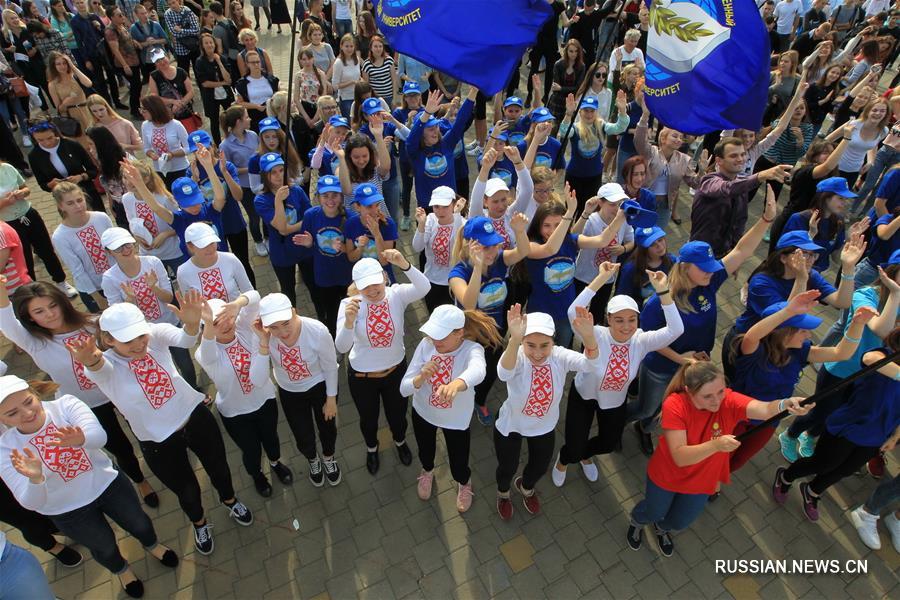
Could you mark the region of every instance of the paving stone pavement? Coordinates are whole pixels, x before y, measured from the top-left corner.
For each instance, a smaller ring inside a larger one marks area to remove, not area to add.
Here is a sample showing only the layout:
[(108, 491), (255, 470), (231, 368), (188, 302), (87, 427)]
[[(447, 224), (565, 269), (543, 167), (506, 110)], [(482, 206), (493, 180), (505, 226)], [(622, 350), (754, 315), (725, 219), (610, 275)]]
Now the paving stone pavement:
[[(769, 487), (775, 466), (783, 463), (774, 441), (737, 474), (718, 500), (687, 530), (673, 535), (677, 550), (672, 558), (662, 558), (651, 539), (639, 552), (631, 552), (624, 540), (630, 510), (642, 497), (647, 462), (630, 430), (624, 435), (622, 452), (598, 458), (601, 478), (592, 485), (572, 469), (564, 488), (554, 488), (548, 476), (539, 483), (544, 513), (529, 517), (514, 493), (515, 515), (503, 523), (494, 512), (494, 471), (496, 467), (491, 432), (473, 420), (471, 454), (474, 501), (470, 512), (459, 515), (443, 444), (438, 444), (434, 498), (424, 503), (416, 495), (417, 460), (410, 468), (400, 464), (385, 425), (379, 434), (382, 468), (374, 478), (365, 469), (365, 451), (342, 365), (337, 455), (345, 476), (338, 487), (314, 488), (307, 479), (308, 469), (283, 418), (279, 426), (283, 460), (293, 468), (297, 481), (287, 488), (273, 480), (274, 494), (269, 500), (259, 497), (241, 465), (238, 449), (225, 434), (228, 459), (239, 497), (254, 511), (256, 522), (245, 529), (229, 519), (201, 469), (198, 474), (216, 543), (215, 553), (205, 558), (194, 550), (191, 527), (172, 494), (151, 477), (162, 501), (158, 509), (147, 508), (161, 539), (183, 558), (174, 572), (147, 558), (137, 541), (118, 530), (122, 551), (146, 586), (148, 598), (328, 599), (447, 598), (549, 598), (555, 600), (582, 598), (764, 598), (801, 597), (900, 598), (900, 559), (883, 530), (884, 549), (874, 553), (862, 545), (846, 514), (866, 497), (876, 485), (868, 476), (847, 478), (823, 497), (819, 523), (806, 522), (796, 493), (783, 508), (770, 501)], [(35, 550), (59, 599), (125, 598), (119, 582), (92, 559), (75, 569), (63, 569), (45, 553)], [(867, 575), (716, 574), (716, 559), (825, 559), (866, 561)], [(741, 311), (738, 288), (758, 262), (752, 259), (720, 290), (720, 340)], [(260, 45), (270, 51), (278, 73), (286, 82), (290, 36), (262, 32)], [(19, 375), (38, 375), (33, 363), (4, 340), (0, 346), (0, 357)], [(425, 305), (417, 302), (406, 313), (407, 351), (410, 355), (420, 339), (416, 326), (427, 317)], [(266, 258), (252, 257), (261, 294), (277, 290), (277, 282)], [(51, 229), (59, 222), (51, 197), (33, 185), (33, 200)], [(687, 237), (690, 196), (682, 198), (683, 226), (672, 225), (668, 240), (673, 253)], [(300, 289), (299, 312), (315, 316), (307, 292)], [(503, 386), (497, 383), (488, 403), (495, 412), (502, 400)], [(811, 394), (814, 373), (808, 368), (798, 390)], [(400, 248), (411, 257), (410, 233), (401, 234)], [(831, 323), (837, 312), (824, 308), (821, 314)], [(23, 545), (19, 532), (12, 531), (9, 540)], [(759, 201), (751, 207), (752, 219), (759, 214)], [(562, 416), (556, 443), (562, 443)]]

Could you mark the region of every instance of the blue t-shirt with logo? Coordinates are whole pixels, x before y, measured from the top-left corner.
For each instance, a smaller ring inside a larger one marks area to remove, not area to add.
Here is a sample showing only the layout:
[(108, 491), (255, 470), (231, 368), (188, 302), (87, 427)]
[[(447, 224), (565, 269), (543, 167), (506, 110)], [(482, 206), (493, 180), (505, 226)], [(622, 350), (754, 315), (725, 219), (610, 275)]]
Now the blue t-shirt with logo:
[[(388, 149), (391, 157), (391, 166), (389, 176), (385, 179), (391, 179), (395, 177), (397, 173), (397, 168), (396, 161), (397, 151), (394, 144), (390, 144)], [(389, 122), (385, 122), (383, 125), (383, 138), (392, 137), (396, 140), (396, 126)], [(364, 135), (374, 142), (374, 137), (366, 121), (360, 128), (359, 133)]]
[[(887, 173), (883, 178), (876, 193), (876, 198), (884, 198), (886, 201), (886, 208), (889, 215), (893, 212), (894, 208), (900, 205), (900, 168), (895, 168)], [(873, 207), (868, 214), (870, 221), (875, 222), (877, 215)]]
[[(501, 154), (499, 159), (494, 164), (489, 174), (489, 178), (498, 178), (503, 180), (509, 188), (514, 188), (517, 184), (517, 175), (515, 167), (512, 162), (505, 154)], [(480, 170), (483, 157), (483, 154), (477, 157), (476, 162)]]
[[(348, 218), (344, 226), (344, 234), (346, 239), (355, 241), (360, 236), (365, 235), (369, 238), (368, 243), (362, 252), (361, 258), (372, 258), (380, 261), (375, 242), (369, 231), (362, 222), (361, 217), (357, 214)], [(396, 224), (392, 218), (388, 216), (385, 222), (381, 222), (379, 227), (383, 241), (393, 241), (398, 239), (398, 232)], [(389, 264), (384, 267), (391, 283), (396, 282), (392, 268), (392, 265)]]
[(193, 215), (181, 210), (173, 211), (173, 221), (171, 225), (175, 231), (179, 239), (179, 243), (183, 256), (189, 257), (190, 255), (184, 240), (184, 234), (187, 227), (196, 222), (203, 222), (208, 224), (213, 228), (220, 240), (217, 246), (217, 250), (225, 252), (229, 251), (223, 228), (221, 213), (215, 209), (211, 203), (205, 203), (200, 205), (201, 209), (197, 215)]
[(574, 129), (571, 135), (571, 154), (566, 170), (567, 174), (576, 177), (595, 177), (601, 174), (603, 170), (602, 157), (604, 148), (602, 137), (598, 136), (589, 142), (581, 139), (578, 133), (578, 128), (573, 125)]
[[(218, 160), (214, 165), (214, 170), (224, 190), (226, 199), (225, 204), (221, 212), (221, 220), (225, 235), (232, 235), (246, 230), (247, 224), (243, 216), (238, 200), (234, 198), (224, 178)], [(208, 176), (203, 166), (198, 163), (198, 186), (207, 203), (212, 203), (214, 196), (214, 192)], [(239, 175), (236, 166), (230, 161), (225, 162), (226, 169), (234, 181), (239, 183)], [(193, 176), (191, 166), (187, 171), (188, 178)]]
[[(339, 157), (327, 148), (327, 147), (323, 149), (322, 161), (318, 171), (319, 176), (330, 175), (335, 175), (340, 163)], [(308, 154), (309, 163), (312, 163), (312, 158), (316, 151), (314, 147)]]
[[(266, 192), (256, 196), (254, 200), (255, 209), (260, 218), (264, 222), (268, 232), (269, 247), (269, 256), (273, 266), (282, 267), (292, 266), (307, 258), (309, 253), (306, 249), (293, 242), (293, 234), (285, 236), (278, 232), (271, 224), (275, 214), (274, 204), (275, 198), (274, 193)], [(310, 207), (310, 201), (307, 195), (300, 187), (291, 185), (289, 189), (289, 193), (284, 203), (287, 225), (293, 225), (301, 221), (304, 214)]]
[(808, 363), (808, 355), (813, 343), (807, 339), (801, 347), (788, 349), (788, 363), (782, 366), (775, 366), (769, 361), (765, 345), (760, 343), (755, 352), (746, 355), (740, 354), (740, 348), (736, 349), (734, 365), (735, 369), (734, 380), (730, 383), (733, 390), (761, 401), (778, 400), (792, 396), (802, 370)]
[(508, 145), (517, 146), (525, 140), (531, 125), (531, 121), (530, 114), (526, 114), (519, 117), (513, 122), (506, 120), (508, 126), (506, 131), (508, 138)]
[[(826, 427), (830, 434), (844, 438), (858, 446), (874, 448), (879, 447), (889, 438), (900, 424), (900, 382), (884, 375), (875, 372), (864, 377), (855, 383), (849, 399), (827, 418)], [(887, 349), (881, 349), (887, 355), (893, 354)], [(859, 366), (864, 366), (860, 359)]]
[(880, 217), (876, 220), (872, 230), (872, 236), (869, 242), (871, 249), (868, 256), (869, 263), (875, 267), (887, 261), (895, 250), (900, 249), (900, 235), (896, 234), (892, 235), (889, 239), (883, 240), (877, 236), (877, 227), (881, 225), (888, 225), (894, 220), (895, 216), (889, 213)]
[[(639, 288), (635, 285), (634, 279), (636, 264), (633, 259), (629, 259), (621, 266), (620, 271), (616, 279), (616, 294), (629, 296), (633, 298), (639, 306), (642, 306), (646, 300), (652, 296), (655, 292), (653, 287), (648, 280)], [(658, 270), (668, 274), (671, 267), (661, 264), (659, 268), (650, 270)], [(674, 263), (676, 259), (674, 255), (668, 254), (669, 259)], [(646, 279), (645, 275), (642, 279)]]
[(338, 286), (348, 286), (352, 280), (352, 266), (347, 257), (346, 252), (343, 227), (346, 217), (342, 215), (328, 217), (319, 205), (307, 209), (303, 216), (301, 231), (310, 233), (313, 239), (312, 253), (315, 282), (317, 286), (327, 287)]
[[(817, 232), (813, 242), (823, 248), (819, 253), (813, 268), (819, 271), (826, 271), (830, 266), (830, 257), (833, 252), (844, 245), (845, 239), (845, 231), (841, 226), (834, 236), (832, 221), (827, 219), (820, 219)], [(782, 234), (795, 230), (808, 231), (811, 213), (805, 211), (791, 215), (784, 227)]]
[[(561, 142), (554, 137), (549, 137), (546, 141), (537, 148), (533, 166), (541, 166), (549, 168), (553, 170), (562, 169), (565, 167), (564, 155), (560, 152), (561, 146)], [(518, 149), (523, 159), (528, 151), (528, 146), (527, 142), (523, 141), (518, 144)]]
[[(679, 311), (684, 327), (684, 333), (667, 347), (678, 353), (684, 353), (690, 351), (712, 353), (716, 337), (716, 326), (717, 308), (716, 295), (719, 288), (729, 278), (725, 268), (713, 273), (709, 285), (694, 287), (688, 296), (688, 301), (694, 312)], [(660, 329), (666, 325), (659, 296), (654, 294), (647, 301), (640, 315), (640, 327), (645, 331)], [(680, 366), (657, 352), (649, 352), (644, 360), (644, 365), (655, 373), (664, 374), (674, 374)]]
[[(476, 307), (494, 319), (498, 327), (503, 332), (506, 327), (506, 302), (508, 291), (506, 280), (508, 271), (501, 254), (482, 276), (481, 285)], [(453, 266), (447, 279), (460, 278), (467, 284), (470, 280), (473, 270), (472, 266), (462, 261)]]
[[(794, 279), (786, 279), (765, 273), (757, 273), (750, 278), (748, 286), (748, 298), (745, 312), (737, 319), (734, 328), (737, 333), (744, 333), (761, 319), (761, 315), (768, 306), (780, 302), (787, 301), (794, 283)], [(836, 288), (825, 280), (817, 270), (813, 269), (809, 272), (808, 289), (818, 289), (821, 294), (819, 298), (820, 302), (836, 291)]]
[(539, 259), (526, 259), (526, 265), (532, 286), (527, 305), (527, 312), (543, 312), (551, 315), (556, 320), (568, 320), (567, 311), (577, 295), (574, 284), (575, 260), (578, 253), (578, 234), (568, 234), (564, 240), (558, 253), (551, 257)]

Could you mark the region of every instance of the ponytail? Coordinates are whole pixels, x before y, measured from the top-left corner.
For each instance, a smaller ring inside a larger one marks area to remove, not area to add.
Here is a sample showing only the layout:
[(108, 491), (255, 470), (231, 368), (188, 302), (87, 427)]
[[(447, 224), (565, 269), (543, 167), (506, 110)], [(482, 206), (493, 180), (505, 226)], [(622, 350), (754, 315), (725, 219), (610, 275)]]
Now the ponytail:
[(468, 340), (476, 342), (485, 347), (498, 348), (501, 346), (503, 339), (497, 327), (495, 320), (480, 310), (465, 310), (465, 324), (463, 328), (463, 337)]
[(709, 361), (690, 360), (680, 367), (671, 380), (664, 394), (664, 398), (676, 393), (685, 392), (693, 394), (697, 392), (702, 386), (718, 378), (725, 378), (721, 368)]
[(53, 396), (56, 393), (60, 386), (56, 383), (52, 381), (36, 380), (29, 380), (27, 382), (29, 386), (29, 391), (39, 398), (41, 399)]

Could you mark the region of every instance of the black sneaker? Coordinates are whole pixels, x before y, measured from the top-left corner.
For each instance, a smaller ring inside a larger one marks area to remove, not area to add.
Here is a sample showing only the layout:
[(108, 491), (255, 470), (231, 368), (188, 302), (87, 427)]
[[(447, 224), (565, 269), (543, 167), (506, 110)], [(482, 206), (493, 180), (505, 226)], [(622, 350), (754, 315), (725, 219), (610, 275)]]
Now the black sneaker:
[(321, 487), (324, 483), (324, 472), (322, 466), (322, 462), (318, 456), (313, 460), (309, 461), (309, 478), (312, 484), (316, 487)]
[(649, 457), (653, 454), (654, 450), (652, 435), (649, 433), (645, 432), (639, 421), (634, 422), (634, 430), (638, 438), (641, 451), (644, 455)]
[(293, 483), (293, 474), (289, 467), (278, 461), (271, 469), (275, 474), (279, 481), (284, 485), (289, 485)]
[(674, 549), (674, 545), (669, 532), (662, 531), (656, 527), (656, 534), (658, 546), (663, 556), (668, 557), (672, 556)]
[(627, 540), (629, 547), (633, 550), (639, 550), (642, 544), (643, 527), (634, 524), (630, 524), (627, 531)]
[(157, 492), (152, 492), (143, 497), (144, 502), (148, 507), (155, 508), (159, 508), (159, 498)]
[(273, 491), (269, 480), (260, 472), (253, 476), (254, 483), (256, 490), (261, 496), (266, 498), (271, 497)]
[(62, 550), (57, 554), (53, 555), (63, 566), (71, 568), (78, 566), (83, 562), (83, 557), (80, 553), (69, 546), (64, 546)]
[(366, 467), (368, 471), (371, 475), (375, 475), (378, 471), (380, 466), (380, 461), (377, 449), (376, 451), (367, 451), (366, 463)]
[(412, 454), (409, 448), (407, 443), (404, 443), (398, 446), (397, 445), (397, 449), (401, 463), (406, 466), (411, 465), (412, 461)]
[(214, 549), (214, 541), (211, 532), (211, 526), (208, 522), (201, 526), (194, 526), (195, 546), (198, 552), (203, 555), (210, 555)]
[(238, 500), (236, 500), (234, 504), (225, 506), (230, 509), (228, 510), (230, 515), (239, 525), (248, 526), (252, 524), (254, 519), (252, 514), (248, 507)]
[(331, 460), (323, 460), (324, 465), (325, 475), (330, 485), (335, 486), (340, 483), (342, 478), (341, 471), (336, 461), (332, 458)]
[(163, 565), (170, 568), (175, 568), (179, 564), (179, 560), (177, 555), (172, 549), (167, 549), (163, 556), (157, 560)]

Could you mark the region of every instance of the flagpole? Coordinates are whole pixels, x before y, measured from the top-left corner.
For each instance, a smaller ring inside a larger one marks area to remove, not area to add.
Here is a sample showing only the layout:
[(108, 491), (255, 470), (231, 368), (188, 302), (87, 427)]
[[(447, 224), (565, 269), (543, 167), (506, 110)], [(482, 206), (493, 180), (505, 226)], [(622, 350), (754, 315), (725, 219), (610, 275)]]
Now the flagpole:
[[(298, 19), (297, 14), (297, 10), (300, 6), (300, 2), (294, 2), (291, 24), (291, 40), (289, 57), (289, 61), (287, 99), (287, 105), (285, 109), (285, 116), (286, 120), (284, 125), (285, 135), (285, 142), (282, 154), (286, 162), (288, 153), (288, 145), (291, 141), (292, 102), (293, 80), (293, 75), (295, 64), (295, 50), (297, 31), (297, 25)], [(286, 171), (285, 183), (288, 184), (288, 175)]]

